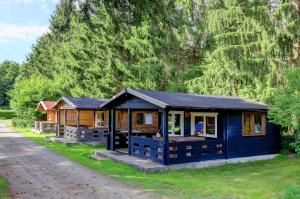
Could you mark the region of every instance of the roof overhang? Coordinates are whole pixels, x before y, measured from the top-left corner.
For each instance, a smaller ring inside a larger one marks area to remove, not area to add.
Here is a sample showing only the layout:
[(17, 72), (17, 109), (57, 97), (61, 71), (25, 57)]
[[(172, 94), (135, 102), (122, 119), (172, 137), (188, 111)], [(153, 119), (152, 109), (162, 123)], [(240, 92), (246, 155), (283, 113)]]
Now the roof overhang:
[(62, 97), (54, 104), (53, 109), (58, 109), (58, 108), (60, 104), (65, 103), (69, 106), (74, 109), (77, 109), (76, 105), (75, 105), (65, 97)]
[(133, 95), (134, 96), (144, 100), (161, 108), (166, 109), (169, 105), (165, 103), (153, 98), (143, 94), (135, 90), (129, 88), (125, 88), (116, 95), (114, 96), (109, 100), (108, 100), (101, 105), (100, 108), (109, 108), (115, 101), (119, 99), (123, 96), (129, 94)]

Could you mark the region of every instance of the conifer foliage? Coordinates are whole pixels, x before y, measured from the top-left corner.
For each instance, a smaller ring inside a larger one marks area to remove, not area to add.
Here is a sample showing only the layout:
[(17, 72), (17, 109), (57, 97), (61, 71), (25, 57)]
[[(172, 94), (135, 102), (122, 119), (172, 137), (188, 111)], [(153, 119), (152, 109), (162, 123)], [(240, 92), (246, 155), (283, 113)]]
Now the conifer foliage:
[[(124, 87), (158, 90), (179, 91), (212, 94), (235, 95), (270, 103), (274, 101), (278, 88), (285, 86), (284, 75), (286, 69), (299, 67), (299, 54), (300, 13), (298, 0), (156, 0), (62, 0), (58, 5), (56, 10), (51, 19), (50, 32), (41, 37), (29, 55), (21, 73), (18, 83), (13, 93), (22, 93), (22, 82), (37, 76), (55, 84), (56, 93), (68, 96), (106, 98), (110, 97)], [(20, 110), (18, 99), (13, 95), (13, 108)], [(43, 98), (47, 96), (37, 95)]]

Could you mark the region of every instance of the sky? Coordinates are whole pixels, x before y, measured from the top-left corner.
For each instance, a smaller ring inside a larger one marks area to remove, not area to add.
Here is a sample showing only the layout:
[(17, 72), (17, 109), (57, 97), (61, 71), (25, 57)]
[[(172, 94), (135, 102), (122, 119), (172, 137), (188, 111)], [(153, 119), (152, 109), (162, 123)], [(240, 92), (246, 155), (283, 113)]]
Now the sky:
[(39, 37), (44, 34), (49, 30), (49, 21), (59, 1), (60, 0), (0, 0), (0, 63), (5, 60), (11, 60), (16, 62), (21, 63), (25, 61), (28, 54), (30, 54), (32, 46), (34, 45)]

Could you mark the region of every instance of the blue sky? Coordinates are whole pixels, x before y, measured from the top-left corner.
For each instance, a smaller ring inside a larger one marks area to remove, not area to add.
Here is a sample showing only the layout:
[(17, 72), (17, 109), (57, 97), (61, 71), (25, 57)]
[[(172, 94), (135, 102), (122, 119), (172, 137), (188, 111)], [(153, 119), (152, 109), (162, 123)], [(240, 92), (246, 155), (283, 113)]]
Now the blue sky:
[(59, 0), (0, 0), (0, 62), (8, 59), (20, 63), (24, 62), (26, 59), (26, 55), (28, 55), (31, 51), (32, 46), (34, 45), (39, 36), (40, 36), (48, 31), (49, 21), (52, 15)]

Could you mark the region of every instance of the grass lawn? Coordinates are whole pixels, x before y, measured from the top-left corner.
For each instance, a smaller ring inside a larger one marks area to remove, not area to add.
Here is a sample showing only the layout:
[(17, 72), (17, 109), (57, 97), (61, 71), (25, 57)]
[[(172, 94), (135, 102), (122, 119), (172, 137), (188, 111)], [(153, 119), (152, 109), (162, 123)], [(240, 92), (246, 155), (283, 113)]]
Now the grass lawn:
[(0, 177), (0, 198), (3, 199), (8, 198), (6, 199), (10, 198), (8, 186), (8, 183), (6, 179), (2, 177)]
[[(285, 156), (280, 156), (275, 159), (241, 164), (230, 164), (214, 168), (202, 169), (189, 169), (164, 173), (145, 174), (123, 164), (117, 163), (110, 160), (106, 160), (96, 161), (88, 158), (91, 149), (96, 147), (85, 146), (81, 145), (77, 146), (67, 147), (62, 144), (56, 143), (49, 143), (44, 141), (45, 135), (32, 134), (29, 129), (23, 129), (17, 128), (16, 130), (23, 133), (27, 137), (40, 144), (62, 155), (104, 175), (110, 176), (130, 185), (139, 186), (170, 197), (171, 198), (178, 198), (182, 199), (187, 198), (193, 199), (198, 198), (287, 198), (300, 198), (300, 159), (296, 158), (292, 159)], [(7, 120), (4, 123), (9, 124)], [(0, 124), (4, 122), (0, 120)]]

